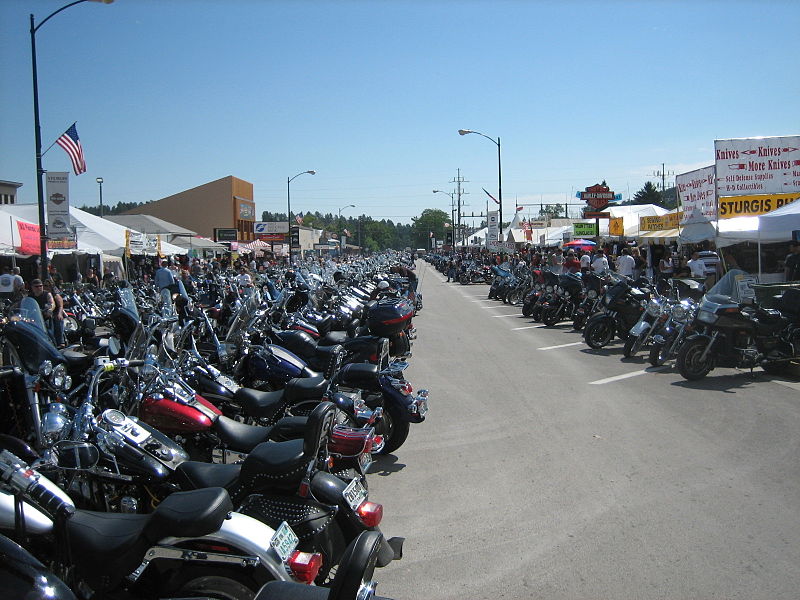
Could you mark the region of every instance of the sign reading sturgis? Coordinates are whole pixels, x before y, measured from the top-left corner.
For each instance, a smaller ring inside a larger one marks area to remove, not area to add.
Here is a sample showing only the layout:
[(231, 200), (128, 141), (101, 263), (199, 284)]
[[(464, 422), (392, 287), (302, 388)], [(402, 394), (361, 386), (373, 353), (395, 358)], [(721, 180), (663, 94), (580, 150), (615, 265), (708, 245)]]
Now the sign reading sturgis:
[(726, 219), (744, 216), (757, 216), (766, 214), (783, 206), (800, 199), (800, 193), (789, 193), (787, 194), (764, 194), (744, 196), (738, 196), (720, 197), (718, 203), (718, 215), (720, 219)]

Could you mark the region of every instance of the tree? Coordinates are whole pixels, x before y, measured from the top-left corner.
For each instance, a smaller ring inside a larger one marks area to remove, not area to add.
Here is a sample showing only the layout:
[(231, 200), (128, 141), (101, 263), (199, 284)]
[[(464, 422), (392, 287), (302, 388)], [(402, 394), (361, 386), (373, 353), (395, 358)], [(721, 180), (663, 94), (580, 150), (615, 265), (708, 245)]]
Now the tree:
[(637, 205), (652, 204), (656, 204), (660, 205), (662, 201), (661, 193), (656, 188), (653, 184), (654, 183), (647, 181), (642, 189), (635, 193), (633, 199), (632, 204)]
[(444, 223), (450, 223), (450, 216), (445, 212), (439, 209), (425, 209), (419, 217), (413, 218), (413, 237), (416, 247), (421, 248), (427, 248), (430, 243), (430, 233), (433, 232), (433, 236), (438, 239), (444, 239), (445, 227)]
[(560, 217), (562, 214), (565, 215), (565, 210), (563, 204), (556, 204), (554, 205), (548, 204), (540, 208), (539, 215), (539, 219), (547, 220)]

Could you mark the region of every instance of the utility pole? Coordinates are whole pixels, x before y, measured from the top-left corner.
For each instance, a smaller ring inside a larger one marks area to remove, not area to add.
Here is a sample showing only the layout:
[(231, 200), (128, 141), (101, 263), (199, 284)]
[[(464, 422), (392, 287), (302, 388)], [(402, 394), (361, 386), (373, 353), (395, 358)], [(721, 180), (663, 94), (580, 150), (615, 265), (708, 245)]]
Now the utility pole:
[(662, 163), (662, 169), (659, 171), (654, 171), (653, 175), (657, 177), (661, 177), (662, 182), (661, 185), (661, 189), (662, 195), (666, 189), (666, 177), (669, 176), (671, 177), (675, 175), (674, 171), (665, 171), (665, 163)]
[[(461, 184), (467, 181), (460, 176), (460, 167), (457, 171), (457, 177), (449, 183), (455, 183), (457, 187), (457, 193), (456, 191), (457, 201), (457, 228), (456, 232), (459, 237), (461, 237), (461, 205), (462, 207), (461, 199), (462, 195), (465, 195), (469, 192), (462, 192)], [(457, 241), (454, 237), (454, 248), (456, 247)]]

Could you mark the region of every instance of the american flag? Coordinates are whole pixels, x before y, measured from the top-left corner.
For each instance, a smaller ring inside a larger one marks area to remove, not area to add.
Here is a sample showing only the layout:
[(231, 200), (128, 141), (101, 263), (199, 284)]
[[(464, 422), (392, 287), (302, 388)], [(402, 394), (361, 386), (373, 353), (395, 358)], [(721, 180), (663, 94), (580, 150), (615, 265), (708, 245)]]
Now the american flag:
[(303, 219), (301, 216), (297, 215), (296, 215), (295, 219), (298, 224), (301, 225), (303, 224)]
[(351, 235), (348, 229), (344, 228), (346, 229), (343, 229), (343, 232), (345, 236), (350, 237)]
[(75, 175), (79, 175), (86, 172), (86, 165), (82, 148), (76, 128), (76, 124), (74, 124), (63, 134), (57, 139), (56, 143), (64, 149), (71, 159)]

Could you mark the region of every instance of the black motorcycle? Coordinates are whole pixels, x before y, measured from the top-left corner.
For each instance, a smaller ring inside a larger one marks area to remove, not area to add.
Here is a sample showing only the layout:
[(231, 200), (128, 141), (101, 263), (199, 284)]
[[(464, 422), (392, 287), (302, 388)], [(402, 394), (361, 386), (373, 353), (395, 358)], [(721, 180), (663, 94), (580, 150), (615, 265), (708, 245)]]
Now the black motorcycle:
[(609, 286), (602, 300), (602, 311), (590, 317), (585, 326), (584, 335), (585, 342), (593, 349), (599, 349), (611, 343), (617, 334), (622, 340), (627, 339), (630, 329), (636, 324), (644, 310), (643, 304), (648, 300), (650, 294), (647, 288), (634, 287), (633, 282), (624, 276), (618, 276), (617, 282)]

